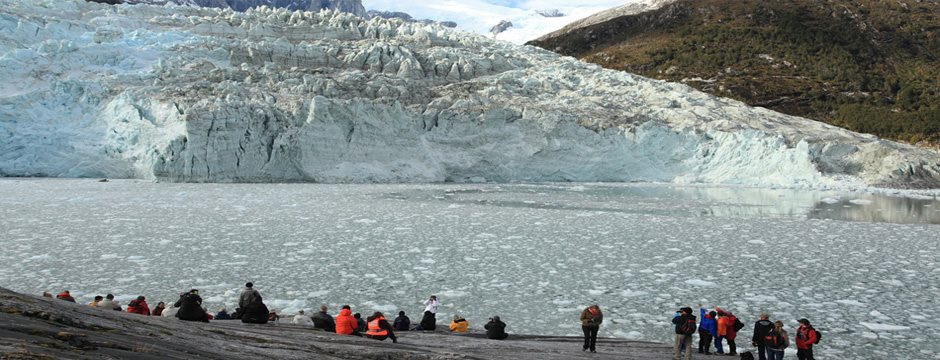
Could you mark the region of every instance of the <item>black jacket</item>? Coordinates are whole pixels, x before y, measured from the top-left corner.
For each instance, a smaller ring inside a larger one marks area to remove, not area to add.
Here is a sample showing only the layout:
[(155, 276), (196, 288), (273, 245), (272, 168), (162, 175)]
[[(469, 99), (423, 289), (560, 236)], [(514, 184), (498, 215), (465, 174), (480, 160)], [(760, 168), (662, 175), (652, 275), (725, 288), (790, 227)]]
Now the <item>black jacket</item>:
[(424, 315), (421, 321), (419, 326), (420, 330), (432, 331), (436, 329), (436, 318), (435, 314), (429, 311), (425, 311)]
[(269, 310), (263, 302), (263, 298), (259, 295), (252, 298), (250, 303), (239, 313), (240, 317), (239, 317), (243, 323), (264, 324), (268, 323)]
[(492, 320), (483, 327), (487, 330), (487, 337), (490, 339), (497, 339), (501, 340), (507, 337), (505, 330), (506, 324), (499, 320)]
[(693, 315), (689, 314), (684, 314), (673, 318), (672, 322), (675, 324), (675, 333), (677, 334), (688, 335), (692, 334), (687, 334), (680, 331), (680, 326), (685, 323), (691, 322), (692, 333), (694, 333), (697, 328), (696, 323), (697, 318)]
[(398, 316), (394, 321), (394, 322), (393, 326), (395, 330), (400, 331), (406, 331), (410, 329), (411, 322), (409, 317), (402, 315), (403, 316)]
[(198, 295), (189, 293), (182, 296), (174, 305), (174, 307), (178, 307), (179, 309), (175, 316), (181, 320), (190, 321), (197, 321), (208, 322), (208, 318), (206, 313), (202, 307), (202, 298)]
[(767, 320), (760, 320), (754, 323), (754, 330), (752, 340), (753, 343), (760, 344), (764, 344), (765, 336), (769, 334), (773, 329), (774, 325), (771, 321)]
[(334, 332), (336, 331), (334, 318), (330, 315), (323, 312), (319, 312), (311, 317), (315, 328), (324, 330), (328, 332)]

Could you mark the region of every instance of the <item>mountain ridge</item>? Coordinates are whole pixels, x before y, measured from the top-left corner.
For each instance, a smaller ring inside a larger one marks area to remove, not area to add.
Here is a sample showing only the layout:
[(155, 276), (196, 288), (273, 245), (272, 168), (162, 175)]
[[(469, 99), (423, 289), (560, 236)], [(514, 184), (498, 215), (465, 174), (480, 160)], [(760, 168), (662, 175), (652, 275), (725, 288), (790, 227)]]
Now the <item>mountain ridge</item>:
[(940, 4), (937, 0), (887, 2), (869, 1), (837, 2), (817, 2), (798, 0), (756, 1), (705, 0), (701, 1), (676, 0), (650, 11), (622, 16), (608, 16), (608, 20), (567, 32), (554, 33), (529, 43), (606, 67), (669, 81), (682, 82), (701, 90), (790, 114), (816, 119), (852, 130), (913, 143), (925, 141), (940, 143), (940, 72)]

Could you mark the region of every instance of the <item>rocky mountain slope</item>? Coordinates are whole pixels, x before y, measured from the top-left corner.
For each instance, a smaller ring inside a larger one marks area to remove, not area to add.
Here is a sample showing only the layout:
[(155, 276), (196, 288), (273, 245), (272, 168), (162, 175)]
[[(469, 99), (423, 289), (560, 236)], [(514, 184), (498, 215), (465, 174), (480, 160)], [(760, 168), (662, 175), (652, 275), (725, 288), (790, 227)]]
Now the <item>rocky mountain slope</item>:
[[(122, 312), (108, 311), (48, 298), (23, 295), (0, 288), (0, 359), (100, 359), (104, 358), (135, 359), (306, 359), (571, 359), (583, 358), (580, 338), (513, 335), (505, 341), (488, 340), (478, 332), (465, 336), (456, 336), (441, 332), (398, 332), (399, 343), (383, 342), (360, 337), (332, 334), (297, 325), (280, 324), (250, 325), (235, 321), (217, 321), (207, 324), (180, 321), (174, 318), (150, 317)], [(671, 347), (659, 344), (613, 339), (600, 339), (598, 353), (591, 357), (602, 359), (661, 359), (671, 353)]]
[(11, 80), (0, 84), (0, 176), (118, 177), (201, 182), (259, 182), (282, 181), (340, 182), (531, 181), (652, 181), (770, 186), (940, 188), (940, 156), (935, 152), (887, 141), (701, 93), (689, 87), (609, 70), (532, 47), (522, 47), (440, 27), (333, 12), (292, 12), (282, 9), (249, 10), (140, 6), (110, 6), (79, 1), (19, 0), (0, 8), (0, 77)]
[(857, 131), (909, 142), (940, 141), (940, 12), (940, 2), (932, 0), (875, 1), (739, 0), (668, 0), (645, 12), (628, 14), (613, 10), (596, 15), (597, 21), (587, 24), (574, 24), (567, 29), (543, 37), (532, 44), (604, 66), (665, 80), (682, 82), (701, 90), (790, 114), (812, 118)]

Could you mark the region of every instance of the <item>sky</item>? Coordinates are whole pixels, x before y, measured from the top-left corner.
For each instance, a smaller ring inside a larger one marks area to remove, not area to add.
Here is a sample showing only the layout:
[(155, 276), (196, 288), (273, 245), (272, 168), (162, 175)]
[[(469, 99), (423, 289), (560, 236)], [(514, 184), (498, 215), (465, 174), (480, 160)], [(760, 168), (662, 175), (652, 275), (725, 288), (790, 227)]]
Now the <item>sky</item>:
[[(440, 21), (448, 20), (457, 22), (458, 28), (492, 36), (488, 30), (502, 20), (510, 20), (515, 27), (502, 34), (498, 35), (498, 39), (519, 43), (523, 43), (549, 32), (556, 30), (573, 21), (607, 9), (636, 1), (637, 0), (439, 0), (435, 1), (421, 0), (363, 0), (363, 5), (369, 10), (403, 11), (419, 19), (428, 19)], [(567, 15), (559, 18), (546, 18), (535, 14), (535, 10), (556, 9)]]

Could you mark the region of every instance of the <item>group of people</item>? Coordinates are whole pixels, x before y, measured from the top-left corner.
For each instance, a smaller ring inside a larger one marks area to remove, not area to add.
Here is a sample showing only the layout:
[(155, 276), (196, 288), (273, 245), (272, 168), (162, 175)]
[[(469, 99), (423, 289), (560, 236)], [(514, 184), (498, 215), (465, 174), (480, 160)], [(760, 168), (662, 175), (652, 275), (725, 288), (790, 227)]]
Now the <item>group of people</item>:
[[(436, 315), (441, 305), (436, 296), (432, 295), (429, 299), (424, 301), (425, 308), (423, 318), (414, 328), (403, 310), (391, 324), (381, 312), (377, 311), (363, 321), (360, 313), (353, 314), (350, 305), (343, 305), (336, 317), (330, 316), (327, 305), (321, 305), (319, 312), (309, 317), (302, 310), (290, 320), (292, 324), (307, 325), (317, 329), (344, 335), (363, 336), (380, 341), (391, 339), (393, 343), (397, 343), (396, 331), (422, 330), (431, 331), (436, 330)], [(150, 316), (176, 317), (181, 320), (207, 322), (211, 320), (240, 320), (244, 323), (265, 324), (271, 321), (276, 321), (281, 317), (274, 311), (270, 311), (264, 303), (260, 292), (253, 288), (253, 283), (247, 282), (239, 297), (238, 306), (234, 314), (230, 315), (224, 307), (215, 315), (210, 314), (202, 305), (202, 299), (197, 288), (183, 293), (170, 309), (162, 301), (151, 311), (144, 296), (139, 296), (127, 304), (126, 312)], [(485, 326), (488, 338), (499, 340), (507, 339), (508, 335), (505, 331), (506, 325), (497, 316), (493, 316)], [(89, 305), (98, 308), (120, 311), (124, 310), (111, 293), (104, 296), (96, 296)], [(449, 329), (454, 333), (466, 333), (469, 329), (469, 322), (461, 316), (454, 316)], [(64, 291), (55, 297), (65, 301), (75, 302), (69, 291)], [(44, 292), (43, 296), (52, 297), (51, 293)]]
[[(723, 343), (727, 343), (729, 351), (726, 355), (737, 355), (736, 339), (738, 332), (744, 328), (744, 324), (732, 312), (716, 307), (713, 311), (708, 311), (704, 308), (700, 308), (701, 321), (697, 323), (691, 307), (684, 307), (678, 310), (672, 319), (676, 335), (673, 351), (673, 360), (679, 360), (684, 351), (685, 360), (691, 359), (693, 334), (699, 333), (698, 353), (711, 355), (711, 346), (714, 342), (716, 354), (725, 355)], [(756, 347), (759, 360), (782, 360), (786, 349), (790, 346), (789, 336), (782, 321), (770, 322), (768, 314), (762, 313), (754, 326), (751, 344)], [(795, 340), (797, 351), (798, 360), (814, 360), (813, 351), (813, 346), (821, 340), (821, 334), (813, 328), (809, 320), (804, 318), (797, 321), (800, 325), (796, 331)]]

